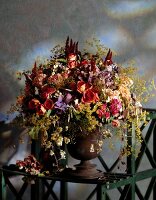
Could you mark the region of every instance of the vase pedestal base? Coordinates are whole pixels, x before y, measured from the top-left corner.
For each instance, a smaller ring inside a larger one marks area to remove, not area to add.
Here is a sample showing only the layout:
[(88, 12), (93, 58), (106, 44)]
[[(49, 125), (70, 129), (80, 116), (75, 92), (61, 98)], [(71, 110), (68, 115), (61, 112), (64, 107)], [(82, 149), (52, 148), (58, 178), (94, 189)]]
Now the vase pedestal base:
[(82, 161), (78, 164), (74, 165), (75, 169), (71, 168), (66, 168), (63, 173), (66, 175), (71, 176), (69, 177), (81, 178), (88, 179), (92, 179), (100, 177), (103, 175), (103, 171), (102, 173), (101, 171), (96, 169), (96, 164), (91, 164), (90, 161)]

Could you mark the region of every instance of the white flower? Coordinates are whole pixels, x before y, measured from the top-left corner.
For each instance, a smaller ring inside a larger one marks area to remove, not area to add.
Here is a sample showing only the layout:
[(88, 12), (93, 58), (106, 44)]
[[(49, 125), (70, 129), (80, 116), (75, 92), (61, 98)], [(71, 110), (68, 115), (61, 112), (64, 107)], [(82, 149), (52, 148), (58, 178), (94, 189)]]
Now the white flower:
[(91, 144), (90, 148), (90, 152), (95, 152), (94, 148), (94, 144)]
[(74, 99), (75, 105), (77, 105), (79, 100), (77, 98), (75, 101)]
[(60, 150), (61, 159), (65, 159), (66, 157), (66, 152), (62, 150)]
[(46, 145), (47, 150), (48, 149), (51, 148), (52, 145), (50, 141), (48, 141)]
[(107, 69), (110, 73), (112, 70), (112, 65), (108, 65), (110, 66), (107, 66)]
[(137, 102), (136, 100), (135, 105), (137, 108), (142, 107), (142, 105), (138, 100)]
[(50, 150), (50, 156), (53, 156), (54, 155), (54, 151), (52, 150)]

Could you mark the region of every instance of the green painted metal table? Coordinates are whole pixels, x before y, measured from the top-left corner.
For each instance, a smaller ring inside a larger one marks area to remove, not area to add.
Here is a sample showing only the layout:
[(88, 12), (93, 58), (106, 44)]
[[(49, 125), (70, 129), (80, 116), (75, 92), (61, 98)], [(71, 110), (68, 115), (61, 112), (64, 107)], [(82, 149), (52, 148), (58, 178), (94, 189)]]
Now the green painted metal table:
[[(119, 200), (133, 200), (137, 199), (142, 200), (156, 200), (156, 109), (147, 109), (148, 112), (150, 112), (151, 119), (150, 119), (148, 124), (143, 124), (141, 128), (142, 132), (146, 130), (146, 134), (144, 133), (143, 141), (141, 147), (141, 151), (137, 159), (133, 154), (127, 158), (127, 173), (112, 173), (113, 169), (117, 166), (119, 159), (118, 157), (110, 168), (107, 165), (101, 156), (99, 156), (99, 160), (104, 168), (102, 175), (100, 177), (96, 177), (92, 179), (87, 179), (76, 177), (70, 177), (65, 174), (57, 174), (49, 176), (37, 177), (31, 176), (25, 173), (17, 171), (5, 166), (0, 168), (1, 187), (0, 194), (0, 200), (13, 200), (11, 199), (7, 199), (7, 188), (10, 189), (14, 196), (14, 199), (22, 200), (22, 198), (29, 184), (25, 181), (18, 192), (10, 181), (10, 177), (17, 176), (23, 176), (29, 178), (35, 178), (35, 184), (31, 184), (30, 200), (45, 200), (50, 197), (55, 200), (67, 200), (70, 195), (68, 192), (68, 183), (79, 183), (95, 185), (94, 189), (88, 196), (85, 200), (89, 200), (96, 196), (96, 200), (111, 200), (108, 192), (111, 190), (116, 189), (119, 191), (120, 195)], [(150, 169), (139, 171), (139, 166), (141, 166), (144, 155), (146, 155), (148, 161), (151, 167)], [(145, 189), (144, 194), (143, 194), (138, 185), (138, 182), (146, 179), (150, 179), (149, 184)], [(53, 189), (56, 182), (60, 182), (60, 195), (56, 194)], [(135, 141), (133, 130), (130, 134), (130, 140), (129, 142), (132, 146)], [(149, 144), (150, 138), (152, 138), (153, 146), (151, 151)], [(33, 145), (32, 150), (35, 154), (36, 149)], [(112, 200), (117, 200), (116, 198)], [(153, 199), (151, 196), (152, 193)]]
[[(16, 190), (9, 179), (12, 176), (20, 176), (30, 178), (34, 180), (36, 184), (32, 184), (32, 191), (30, 195), (30, 198), (34, 200), (44, 199), (44, 200), (48, 199), (48, 198), (50, 194), (53, 198), (58, 200), (57, 194), (55, 194), (52, 187), (56, 181), (60, 181), (60, 200), (67, 200), (68, 198), (67, 191), (67, 187), (66, 183), (68, 182), (77, 183), (90, 184), (94, 184), (95, 188), (93, 192), (89, 195), (87, 199), (91, 199), (93, 193), (96, 193), (96, 196), (98, 200), (103, 200), (108, 199), (107, 195), (107, 191), (110, 190), (117, 188), (121, 188), (123, 186), (128, 186), (132, 187), (134, 183), (152, 177), (156, 176), (156, 169), (151, 169), (137, 173), (132, 175), (128, 174), (116, 173), (107, 173), (105, 172), (99, 177), (91, 179), (81, 179), (77, 177), (74, 178), (59, 174), (48, 176), (44, 176), (38, 177), (29, 175), (23, 172), (11, 170), (10, 168), (6, 166), (0, 169), (1, 171), (1, 177), (2, 181), (1, 186), (2, 190), (1, 191), (1, 200), (5, 200), (6, 196), (6, 183), (14, 195), (16, 200), (17, 199), (22, 199), (22, 197), (29, 183), (25, 181), (18, 192)], [(38, 185), (39, 180), (40, 181), (41, 181), (47, 189), (45, 193), (43, 190), (39, 189), (39, 187), (35, 188), (34, 186)], [(131, 195), (133, 194), (128, 193), (126, 198), (125, 197), (124, 189), (122, 190), (123, 194), (120, 197), (120, 199), (128, 199), (132, 199)], [(49, 179), (51, 182), (50, 184), (48, 181)], [(42, 194), (40, 194), (41, 192), (42, 191)]]

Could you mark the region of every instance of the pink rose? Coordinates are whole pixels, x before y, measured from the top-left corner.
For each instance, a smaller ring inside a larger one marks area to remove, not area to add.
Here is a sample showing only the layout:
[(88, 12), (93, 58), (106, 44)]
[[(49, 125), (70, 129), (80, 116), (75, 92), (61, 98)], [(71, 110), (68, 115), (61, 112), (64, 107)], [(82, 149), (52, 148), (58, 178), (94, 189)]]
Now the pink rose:
[(110, 111), (113, 116), (117, 116), (122, 109), (122, 105), (120, 101), (117, 99), (112, 99), (110, 103)]

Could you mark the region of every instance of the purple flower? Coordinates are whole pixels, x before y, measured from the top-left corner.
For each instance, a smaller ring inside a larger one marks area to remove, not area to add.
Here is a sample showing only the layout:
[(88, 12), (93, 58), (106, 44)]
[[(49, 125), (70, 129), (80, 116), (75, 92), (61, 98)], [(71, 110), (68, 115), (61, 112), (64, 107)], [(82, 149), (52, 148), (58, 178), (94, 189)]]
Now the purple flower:
[(72, 95), (69, 93), (67, 93), (64, 99), (64, 100), (66, 104), (70, 103), (72, 99)]
[(67, 107), (67, 105), (64, 101), (63, 103), (63, 97), (61, 95), (58, 97), (58, 101), (55, 102), (54, 108), (58, 109), (61, 113), (65, 111)]
[(102, 78), (104, 83), (106, 86), (106, 87), (110, 87), (114, 85), (113, 74), (109, 71), (104, 71), (100, 74), (100, 78)]

